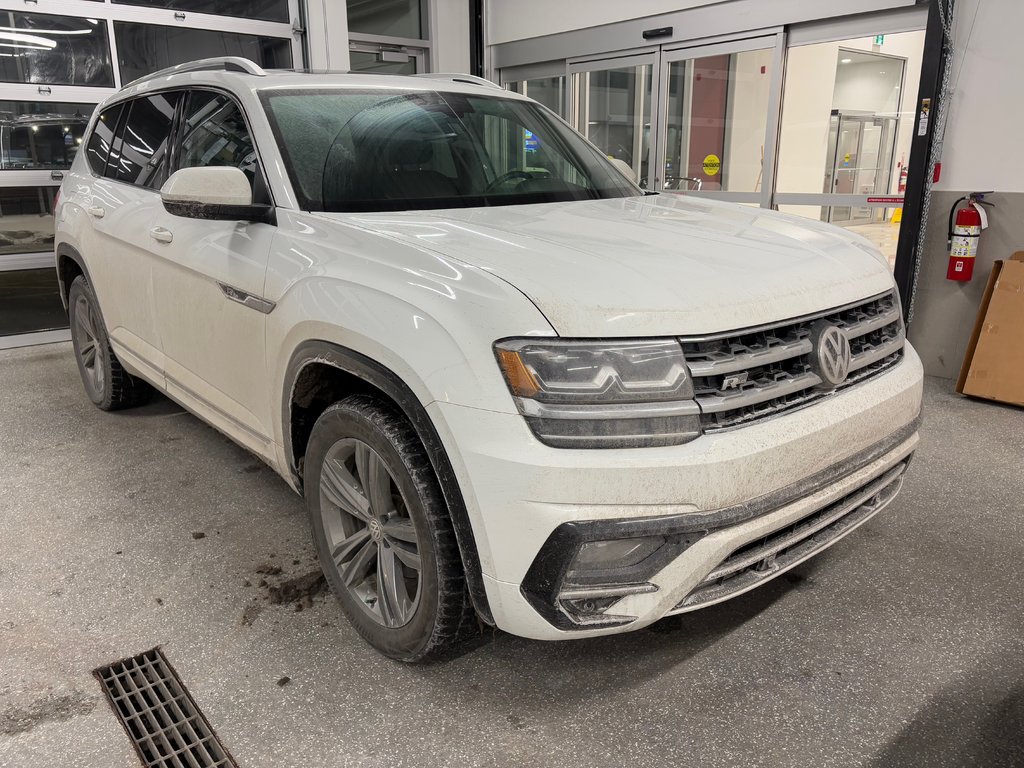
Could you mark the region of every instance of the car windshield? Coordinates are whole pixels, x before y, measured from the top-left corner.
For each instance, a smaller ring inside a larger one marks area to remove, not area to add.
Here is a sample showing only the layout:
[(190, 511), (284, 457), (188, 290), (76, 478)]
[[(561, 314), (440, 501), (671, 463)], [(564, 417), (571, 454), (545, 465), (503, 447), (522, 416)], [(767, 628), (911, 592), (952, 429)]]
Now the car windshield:
[(337, 89), (306, 90), (270, 89), (260, 93), (302, 208), (315, 211), (387, 211), (490, 206), (638, 196), (644, 193), (593, 147), (548, 110), (535, 103), (517, 99), (451, 93)]

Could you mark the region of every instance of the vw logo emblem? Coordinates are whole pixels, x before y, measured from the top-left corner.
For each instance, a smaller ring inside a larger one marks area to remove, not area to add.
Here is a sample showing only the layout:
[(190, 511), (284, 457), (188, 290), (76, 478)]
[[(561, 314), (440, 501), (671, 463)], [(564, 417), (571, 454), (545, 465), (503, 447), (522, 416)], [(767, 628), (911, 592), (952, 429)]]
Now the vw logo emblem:
[(822, 381), (822, 386), (829, 388), (836, 387), (845, 381), (849, 373), (851, 361), (851, 348), (848, 338), (840, 328), (827, 322), (822, 321), (812, 329), (812, 340), (814, 344), (813, 365), (814, 371)]

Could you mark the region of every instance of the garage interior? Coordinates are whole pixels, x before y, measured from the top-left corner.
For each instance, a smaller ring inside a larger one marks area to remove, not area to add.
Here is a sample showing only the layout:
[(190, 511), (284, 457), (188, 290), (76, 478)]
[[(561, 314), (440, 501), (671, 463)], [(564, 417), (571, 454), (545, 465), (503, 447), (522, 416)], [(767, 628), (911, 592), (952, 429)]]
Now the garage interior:
[[(259, 0), (102, 0), (0, 0), (0, 40), (86, 29), (62, 66), (34, 67), (0, 53), (0, 516), (0, 766), (139, 766), (141, 760), (109, 707), (95, 669), (160, 647), (238, 766), (609, 766), (630, 765), (903, 766), (1024, 765), (1024, 621), (1022, 617), (1024, 393), (1020, 326), (1003, 329), (1008, 361), (998, 392), (968, 375), (999, 270), (1024, 248), (1024, 165), (1018, 145), (1023, 109), (1016, 44), (1024, 29), (1024, 7), (1013, 0), (725, 1), (654, 0), (641, 6), (602, 0)], [(539, 101), (582, 133), (645, 190), (770, 209), (841, 227), (878, 247), (894, 272), (908, 332), (926, 371), (920, 444), (900, 496), (856, 533), (751, 593), (623, 635), (549, 643), (523, 639), (480, 623), (479, 632), (451, 658), (423, 666), (404, 665), (379, 655), (346, 623), (320, 572), (302, 500), (264, 463), (166, 397), (113, 415), (96, 410), (82, 391), (54, 266), (54, 199), (95, 107), (135, 78), (187, 60), (242, 55), (267, 68), (390, 74), (468, 73)], [(987, 218), (969, 282), (950, 278), (948, 216), (971, 193), (983, 193)]]

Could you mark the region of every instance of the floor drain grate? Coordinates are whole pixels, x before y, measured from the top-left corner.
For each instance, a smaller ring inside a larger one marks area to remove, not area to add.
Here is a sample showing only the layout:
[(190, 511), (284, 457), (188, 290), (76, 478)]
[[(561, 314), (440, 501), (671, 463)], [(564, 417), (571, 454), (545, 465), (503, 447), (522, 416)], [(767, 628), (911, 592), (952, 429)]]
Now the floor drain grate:
[(101, 683), (114, 711), (131, 739), (146, 768), (236, 768), (236, 763), (221, 743), (162, 651), (158, 648), (98, 669), (94, 673)]

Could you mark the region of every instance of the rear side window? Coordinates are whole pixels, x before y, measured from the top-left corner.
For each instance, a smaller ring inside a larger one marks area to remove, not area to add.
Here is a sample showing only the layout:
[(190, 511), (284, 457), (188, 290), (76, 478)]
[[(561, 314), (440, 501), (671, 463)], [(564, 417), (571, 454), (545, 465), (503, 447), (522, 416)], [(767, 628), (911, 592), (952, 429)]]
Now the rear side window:
[(86, 152), (88, 162), (93, 172), (103, 177), (114, 140), (114, 136), (123, 107), (123, 103), (118, 103), (104, 110), (98, 118), (88, 141)]
[(184, 121), (178, 167), (183, 168), (209, 166), (232, 166), (243, 170), (253, 183), (255, 177), (257, 160), (251, 137), (240, 109), (232, 99), (223, 94), (207, 91), (193, 91), (190, 95)]
[(155, 189), (160, 187), (167, 178), (169, 159), (170, 139), (176, 105), (181, 92), (165, 92), (131, 100), (127, 117), (117, 135), (107, 168), (106, 176), (124, 182)]

